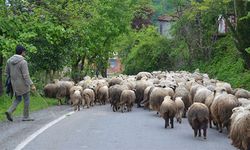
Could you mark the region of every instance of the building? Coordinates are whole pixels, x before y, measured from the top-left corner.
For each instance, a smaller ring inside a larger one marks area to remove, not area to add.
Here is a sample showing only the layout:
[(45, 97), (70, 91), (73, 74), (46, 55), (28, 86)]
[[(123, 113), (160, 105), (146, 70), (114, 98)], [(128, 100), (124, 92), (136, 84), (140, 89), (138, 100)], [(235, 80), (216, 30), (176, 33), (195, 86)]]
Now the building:
[[(229, 28), (224, 17), (221, 15), (219, 15), (217, 22), (218, 20), (218, 35), (219, 35), (221, 36), (226, 34), (229, 30)], [(228, 18), (230, 23), (235, 27), (236, 25), (236, 18), (234, 14), (228, 14), (229, 18)]]
[(107, 73), (108, 75), (113, 74), (117, 74), (122, 73), (123, 70), (120, 58), (116, 57), (112, 58), (110, 58), (109, 61), (109, 66), (107, 70)]
[(171, 32), (170, 31), (171, 27), (176, 20), (173, 16), (163, 15), (164, 16), (159, 16), (158, 19), (158, 23), (159, 25), (158, 30), (160, 34), (169, 38), (173, 37), (171, 36)]

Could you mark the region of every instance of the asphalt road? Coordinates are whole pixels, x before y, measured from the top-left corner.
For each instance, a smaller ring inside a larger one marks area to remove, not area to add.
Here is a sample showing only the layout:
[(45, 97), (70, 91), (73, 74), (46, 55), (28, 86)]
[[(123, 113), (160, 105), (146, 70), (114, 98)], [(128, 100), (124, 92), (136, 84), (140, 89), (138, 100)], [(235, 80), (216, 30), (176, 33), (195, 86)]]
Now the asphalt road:
[(36, 120), (35, 121), (29, 122), (23, 122), (22, 120), (22, 116), (16, 117), (14, 117), (14, 121), (12, 122), (8, 121), (0, 122), (0, 150), (12, 150), (25, 139), (48, 123), (56, 119), (64, 114), (69, 112), (73, 109), (68, 106), (63, 106), (59, 106), (51, 107), (47, 109), (38, 111), (30, 114), (32, 115), (29, 115)]
[(112, 112), (110, 105), (105, 106), (96, 106), (89, 109), (85, 109), (75, 113), (67, 117), (48, 129), (33, 140), (24, 147), (24, 150), (103, 150), (146, 150), (154, 150), (173, 149), (177, 150), (181, 149), (186, 150), (236, 150), (230, 143), (230, 139), (228, 139), (226, 133), (219, 133), (214, 129), (208, 129), (207, 139), (199, 138), (193, 138), (193, 131), (185, 118), (182, 124), (175, 123), (175, 129), (164, 129), (164, 120), (157, 116), (155, 112), (144, 110), (140, 108), (133, 108), (132, 112), (127, 112), (123, 113), (117, 112)]

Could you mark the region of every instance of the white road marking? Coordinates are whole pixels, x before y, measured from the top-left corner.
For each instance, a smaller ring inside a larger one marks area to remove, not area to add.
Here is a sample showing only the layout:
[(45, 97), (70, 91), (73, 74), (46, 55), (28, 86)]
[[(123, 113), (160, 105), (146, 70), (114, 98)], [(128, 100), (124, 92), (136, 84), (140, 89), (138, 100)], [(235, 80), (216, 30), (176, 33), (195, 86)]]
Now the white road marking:
[(72, 112), (70, 112), (66, 114), (51, 122), (47, 124), (43, 127), (28, 137), (17, 146), (14, 150), (21, 150), (28, 144), (33, 140), (39, 135), (49, 128), (54, 125), (68, 116), (69, 116), (75, 113), (73, 110)]

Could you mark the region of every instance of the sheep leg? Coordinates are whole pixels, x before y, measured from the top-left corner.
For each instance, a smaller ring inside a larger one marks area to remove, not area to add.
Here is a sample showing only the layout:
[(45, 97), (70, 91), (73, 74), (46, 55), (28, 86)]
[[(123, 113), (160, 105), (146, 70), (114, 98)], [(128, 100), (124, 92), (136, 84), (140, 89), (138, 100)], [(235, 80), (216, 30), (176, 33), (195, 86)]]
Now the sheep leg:
[(171, 128), (174, 128), (174, 117), (172, 117), (170, 118)]
[(201, 137), (201, 129), (198, 129), (198, 136)]
[(113, 113), (114, 112), (116, 112), (115, 106), (112, 106)]
[(198, 130), (196, 129), (194, 129), (194, 137), (197, 137), (197, 134)]
[(210, 112), (209, 114), (209, 125), (211, 129), (212, 127), (212, 116)]
[(87, 103), (87, 108), (90, 108), (90, 100), (88, 98)]
[(167, 117), (165, 117), (165, 127), (166, 129), (169, 125), (169, 118)]
[(211, 129), (212, 127), (212, 122), (210, 118), (209, 120), (209, 125)]
[(121, 112), (124, 113), (124, 105), (122, 105), (121, 108)]
[(84, 109), (85, 104), (85, 100), (82, 100), (82, 106)]
[(207, 129), (203, 129), (203, 135), (204, 139), (206, 139), (207, 133)]
[(222, 124), (220, 123), (218, 123), (219, 128), (219, 132), (222, 133)]
[(186, 118), (186, 111), (187, 111), (185, 107), (183, 114), (183, 118)]

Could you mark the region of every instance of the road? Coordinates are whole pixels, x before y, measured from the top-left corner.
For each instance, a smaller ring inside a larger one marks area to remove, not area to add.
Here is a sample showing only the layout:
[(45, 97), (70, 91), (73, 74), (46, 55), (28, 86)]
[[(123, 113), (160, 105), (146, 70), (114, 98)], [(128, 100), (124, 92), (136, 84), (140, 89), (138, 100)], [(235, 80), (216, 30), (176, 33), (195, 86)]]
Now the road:
[(136, 149), (141, 150), (157, 150), (170, 149), (201, 150), (236, 150), (230, 143), (230, 139), (228, 139), (226, 133), (219, 133), (214, 129), (208, 129), (207, 139), (199, 138), (193, 138), (193, 131), (185, 118), (182, 124), (175, 123), (175, 129), (164, 129), (164, 120), (156, 115), (155, 112), (150, 111), (139, 108), (133, 108), (132, 112), (127, 112), (123, 113), (117, 112), (112, 112), (110, 105), (98, 106), (88, 109), (84, 109), (69, 116), (59, 122), (46, 130), (25, 146), (23, 150), (85, 150), (83, 149), (92, 150), (101, 150), (105, 149), (110, 150), (132, 150)]

